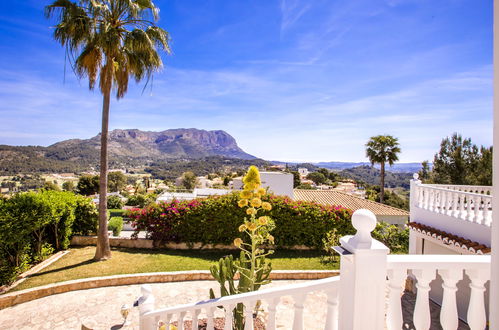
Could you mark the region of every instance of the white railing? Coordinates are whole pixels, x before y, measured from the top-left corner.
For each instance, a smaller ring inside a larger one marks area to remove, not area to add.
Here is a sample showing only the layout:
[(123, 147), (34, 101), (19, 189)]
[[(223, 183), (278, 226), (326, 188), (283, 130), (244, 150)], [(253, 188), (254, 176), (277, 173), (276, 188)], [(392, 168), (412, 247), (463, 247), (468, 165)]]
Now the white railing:
[(414, 196), (412, 199), (411, 207), (415, 207), (439, 214), (447, 215), (459, 219), (474, 223), (486, 225), (490, 227), (492, 220), (492, 204), (491, 187), (481, 186), (468, 186), (421, 184), (420, 181), (416, 181), (411, 192)]
[(471, 255), (391, 255), (387, 256), (388, 284), (387, 328), (390, 330), (401, 329), (403, 323), (400, 296), (409, 270), (416, 280), (417, 296), (413, 317), (415, 329), (430, 329), (431, 319), (430, 310), (428, 302), (431, 282), (435, 280), (437, 274), (441, 276), (443, 294), (440, 315), (440, 323), (443, 329), (457, 329), (459, 324), (456, 294), (458, 289), (457, 285), (463, 278), (463, 270), (470, 280), (470, 292), (467, 313), (467, 322), (471, 330), (478, 329), (483, 330), (486, 325), (486, 311), (484, 301), (485, 284), (490, 278), (490, 255), (475, 256)]
[(216, 310), (221, 311), (225, 318), (225, 330), (232, 329), (233, 317), (233, 309), (240, 303), (244, 304), (245, 330), (253, 329), (253, 316), (256, 305), (260, 306), (259, 301), (266, 301), (268, 305), (268, 317), (264, 320), (266, 329), (276, 329), (276, 308), (283, 296), (293, 296), (294, 315), (292, 329), (306, 329), (311, 327), (304, 324), (304, 301), (309, 292), (324, 291), (327, 296), (326, 318), (323, 329), (380, 330), (387, 328), (391, 330), (405, 328), (402, 311), (401, 296), (407, 276), (412, 276), (416, 280), (417, 295), (413, 319), (415, 327), (419, 330), (430, 329), (431, 323), (429, 305), (430, 283), (437, 278), (437, 273), (442, 279), (443, 296), (440, 322), (444, 330), (457, 328), (458, 318), (456, 292), (462, 284), (463, 272), (470, 278), (467, 321), (471, 329), (484, 329), (486, 324), (485, 285), (490, 279), (490, 256), (434, 255), (388, 255), (389, 251), (386, 246), (372, 238), (371, 233), (376, 225), (376, 217), (368, 210), (357, 210), (352, 217), (352, 223), (357, 232), (354, 236), (341, 237), (341, 276), (277, 288), (267, 289), (162, 309), (155, 310), (154, 297), (148, 287), (143, 287), (143, 295), (139, 300), (141, 329), (156, 330), (160, 321), (167, 325), (177, 321), (177, 329), (183, 329), (185, 318), (192, 318), (193, 329), (197, 329), (198, 320), (202, 312), (207, 320), (207, 329), (214, 329), (214, 315)]
[(193, 320), (192, 329), (197, 329), (200, 315), (205, 314), (207, 321), (207, 329), (213, 329), (214, 325), (214, 310), (223, 311), (225, 318), (225, 324), (224, 329), (228, 330), (232, 329), (233, 313), (233, 309), (239, 304), (244, 304), (245, 325), (244, 330), (250, 329), (253, 330), (253, 314), (258, 303), (263, 300), (268, 303), (268, 317), (266, 321), (266, 329), (272, 330), (276, 328), (276, 308), (283, 296), (291, 296), (294, 301), (294, 312), (293, 329), (306, 329), (303, 316), (304, 310), (303, 302), (309, 293), (319, 291), (324, 291), (327, 296), (327, 313), (325, 329), (337, 329), (338, 317), (338, 292), (340, 277), (333, 277), (300, 284), (290, 285), (283, 288), (274, 288), (219, 298), (152, 311), (141, 314), (141, 329), (152, 329), (156, 330), (160, 321), (166, 325), (166, 329), (169, 329), (169, 325), (175, 321), (179, 330), (183, 329), (183, 324), (187, 317)]

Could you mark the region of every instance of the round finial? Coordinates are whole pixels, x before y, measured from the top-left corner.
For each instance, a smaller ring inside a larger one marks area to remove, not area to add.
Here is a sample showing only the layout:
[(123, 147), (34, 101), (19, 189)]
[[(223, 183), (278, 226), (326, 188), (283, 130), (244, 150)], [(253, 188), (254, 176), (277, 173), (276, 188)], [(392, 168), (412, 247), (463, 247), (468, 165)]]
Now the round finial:
[(418, 180), (419, 178), (419, 174), (418, 173), (414, 173), (413, 176), (414, 180)]
[(364, 234), (368, 234), (369, 236), (376, 226), (377, 221), (374, 213), (366, 209), (359, 209), (353, 213), (352, 218), (352, 223), (353, 227), (357, 230), (357, 233)]

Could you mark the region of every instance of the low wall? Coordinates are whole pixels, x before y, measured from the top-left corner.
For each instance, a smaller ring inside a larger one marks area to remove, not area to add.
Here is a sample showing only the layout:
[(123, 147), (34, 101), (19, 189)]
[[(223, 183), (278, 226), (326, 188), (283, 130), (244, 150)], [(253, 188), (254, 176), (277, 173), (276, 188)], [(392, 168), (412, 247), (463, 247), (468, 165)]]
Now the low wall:
[[(214, 280), (209, 271), (182, 271), (178, 272), (171, 272), (149, 273), (131, 274), (89, 278), (52, 284), (0, 295), (0, 309), (9, 307), (33, 300), (52, 295), (71, 291), (88, 289), (111, 286), (134, 285), (149, 283), (179, 282), (184, 281)], [(339, 270), (323, 271), (304, 271), (287, 270), (283, 271), (272, 271), (269, 277), (273, 280), (309, 280), (320, 279), (339, 275)]]
[[(109, 237), (110, 247), (138, 248), (150, 249), (157, 248), (163, 248), (179, 250), (200, 249), (211, 249), (238, 250), (234, 245), (214, 244), (192, 243), (175, 243), (155, 244), (153, 240), (142, 238), (133, 239), (131, 238), (127, 238)], [(71, 240), (71, 245), (76, 246), (83, 246), (96, 245), (97, 240), (97, 236), (73, 236)], [(312, 250), (312, 248), (302, 245), (295, 245), (297, 246), (286, 247), (287, 249), (298, 250)], [(275, 249), (275, 246), (263, 246), (266, 248)]]

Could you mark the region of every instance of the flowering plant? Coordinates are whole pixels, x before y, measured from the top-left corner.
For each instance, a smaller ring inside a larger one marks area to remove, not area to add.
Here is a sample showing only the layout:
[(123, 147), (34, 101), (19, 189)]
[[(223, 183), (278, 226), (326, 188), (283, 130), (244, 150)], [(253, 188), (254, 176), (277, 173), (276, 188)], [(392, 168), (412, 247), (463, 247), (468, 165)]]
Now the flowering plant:
[[(274, 238), (270, 233), (275, 227), (273, 220), (268, 216), (264, 214), (272, 209), (271, 204), (260, 199), (266, 194), (266, 190), (261, 187), (261, 182), (258, 170), (255, 166), (251, 166), (243, 180), (244, 184), (244, 189), (240, 194), (240, 198), (237, 205), (244, 210), (247, 216), (239, 227), (239, 232), (246, 234), (248, 241), (245, 242), (242, 238), (238, 237), (234, 239), (233, 244), (241, 250), (239, 259), (235, 259), (231, 256), (220, 259), (219, 264), (212, 266), (210, 270), (215, 279), (220, 283), (222, 296), (259, 290), (260, 286), (270, 282), (269, 277), (272, 267), (266, 256), (273, 254), (272, 249), (266, 252), (262, 245), (268, 242), (274, 244)], [(234, 329), (244, 329), (244, 304), (237, 304), (233, 311), (234, 317)], [(239, 274), (239, 282), (236, 288), (234, 282), (234, 277)], [(210, 290), (210, 297), (215, 298), (214, 290)]]

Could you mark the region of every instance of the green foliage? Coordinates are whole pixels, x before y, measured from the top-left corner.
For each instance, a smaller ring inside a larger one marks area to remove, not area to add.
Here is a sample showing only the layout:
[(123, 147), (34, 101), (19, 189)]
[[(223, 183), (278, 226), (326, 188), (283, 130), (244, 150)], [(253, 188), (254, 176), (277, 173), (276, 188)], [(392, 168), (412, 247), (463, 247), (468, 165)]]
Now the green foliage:
[(184, 172), (182, 176), (182, 184), (185, 189), (187, 189), (191, 190), (195, 188), (197, 181), (196, 175), (193, 172), (189, 171), (188, 172)]
[(293, 174), (293, 188), (298, 188), (296, 187), (300, 186), (301, 182), (300, 174), (296, 171), (292, 171), (289, 173)]
[(73, 192), (75, 189), (76, 188), (73, 182), (71, 181), (65, 181), (62, 185), (62, 189), (65, 191)]
[[(148, 237), (159, 242), (201, 242), (207, 244), (231, 244), (238, 235), (239, 219), (245, 218), (246, 214), (238, 205), (238, 197), (236, 193), (227, 195), (189, 201), (152, 204), (143, 209), (133, 209), (127, 213), (135, 227), (136, 235), (140, 231), (147, 231)], [(273, 232), (276, 247), (283, 247), (297, 245), (304, 245), (321, 249), (323, 239), (327, 233), (336, 227), (339, 235), (352, 234), (354, 231), (350, 221), (351, 217), (351, 211), (338, 206), (325, 206), (309, 202), (293, 201), (285, 197), (273, 196), (264, 196), (261, 200), (271, 202), (272, 206), (269, 216), (274, 220), (276, 227)]]
[(78, 196), (76, 201), (75, 214), (75, 219), (73, 225), (73, 235), (89, 235), (97, 233), (98, 221), (98, 212), (96, 207), (94, 203), (88, 198)]
[[(354, 180), (359, 184), (378, 185), (380, 184), (380, 177), (381, 173), (379, 169), (371, 166), (365, 165), (343, 170), (338, 173), (341, 177), (343, 177)], [(385, 187), (392, 188), (401, 187), (405, 189), (410, 189), (410, 181), (412, 177), (413, 173), (400, 173), (385, 171)]]
[(119, 236), (123, 227), (123, 218), (121, 217), (111, 217), (108, 223), (108, 230), (112, 230), (113, 232), (113, 236)]
[(124, 205), (124, 203), (119, 196), (115, 195), (110, 195), (112, 196), (108, 196), (107, 203), (107, 208), (110, 209), (121, 209)]
[[(401, 209), (409, 211), (409, 199), (406, 197), (404, 198), (398, 195), (397, 193), (389, 191), (385, 191), (385, 200), (384, 198), (383, 204), (395, 207)], [(375, 201), (380, 202), (379, 197), (378, 195)]]
[(306, 184), (301, 184), (296, 187), (296, 189), (312, 190), (316, 190), (317, 188), (312, 187), (312, 185), (308, 183), (304, 183)]
[(84, 198), (69, 192), (43, 190), (39, 192), (20, 193), (7, 200), (0, 200), (0, 277), (4, 284), (12, 280), (20, 272), (26, 269), (31, 261), (38, 262), (44, 259), (55, 250), (66, 249), (69, 244), (70, 237), (73, 231), (73, 227), (76, 217), (77, 206)]
[(119, 171), (108, 172), (108, 188), (109, 192), (119, 192), (124, 189), (127, 183), (127, 179), (126, 175)]
[(80, 177), (76, 188), (79, 194), (81, 194), (87, 196), (96, 194), (99, 190), (99, 177), (98, 175), (92, 176), (94, 175), (84, 175)]
[(52, 182), (46, 181), (45, 182), (43, 185), (42, 189), (47, 190), (59, 191), (61, 190), (58, 185)]
[(110, 217), (116, 217), (114, 216), (122, 217), (126, 212), (126, 210), (122, 209), (108, 209), (108, 210)]
[(463, 139), (461, 135), (454, 133), (451, 137), (444, 138), (441, 143), (439, 152), (435, 154), (432, 172), (431, 170), (429, 181), (436, 183), (443, 184), (472, 185), (492, 185), (492, 147), (488, 148), (481, 146), (480, 148), (471, 142), (470, 138)]
[(152, 203), (154, 203), (157, 197), (155, 194), (146, 194), (148, 195), (140, 194), (134, 194), (136, 195), (131, 195), (126, 202), (127, 207), (128, 206), (133, 206), (142, 208)]
[(312, 180), (317, 186), (326, 182), (327, 178), (323, 173), (319, 172), (312, 172), (307, 175), (307, 179)]
[(378, 222), (375, 228), (372, 233), (372, 237), (380, 241), (386, 245), (390, 249), (391, 253), (403, 253), (407, 254), (409, 245), (409, 229), (407, 228), (401, 229), (395, 225), (389, 224), (385, 222)]

